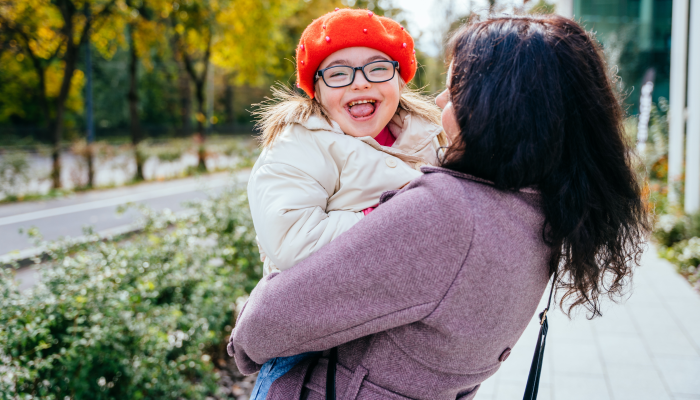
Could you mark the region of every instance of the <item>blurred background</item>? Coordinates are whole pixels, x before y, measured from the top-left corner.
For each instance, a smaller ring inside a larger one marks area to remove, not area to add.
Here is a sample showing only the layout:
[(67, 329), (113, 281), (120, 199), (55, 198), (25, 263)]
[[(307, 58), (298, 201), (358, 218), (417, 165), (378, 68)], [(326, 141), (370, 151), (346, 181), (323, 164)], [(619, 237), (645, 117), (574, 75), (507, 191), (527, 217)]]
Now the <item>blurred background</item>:
[[(657, 222), (651, 243), (639, 279), (638, 302), (620, 307), (612, 325), (580, 325), (552, 338), (541, 391), (541, 398), (574, 399), (700, 399), (700, 122), (700, 2), (685, 0), (0, 0), (0, 351), (0, 394), (7, 399), (247, 399), (255, 377), (242, 377), (225, 353), (225, 343), (239, 308), (262, 274), (244, 189), (248, 172), (259, 153), (251, 110), (269, 95), (271, 84), (294, 85), (294, 50), (304, 28), (314, 19), (338, 7), (366, 8), (399, 21), (415, 38), (420, 68), (412, 84), (431, 96), (443, 90), (446, 64), (444, 46), (453, 31), (471, 19), (496, 14), (559, 14), (575, 19), (598, 38), (626, 110), (625, 131), (636, 152), (635, 162)], [(521, 397), (537, 326), (531, 326), (524, 337), (524, 349), (514, 348), (513, 360), (483, 387), (478, 399)], [(605, 358), (612, 354), (633, 358), (629, 365)], [(611, 329), (623, 336), (609, 337), (602, 333)]]
[(444, 78), (443, 44), (451, 32), (473, 14), (485, 15), (489, 12), (561, 13), (574, 17), (596, 33), (618, 75), (630, 116), (638, 115), (642, 87), (647, 81), (653, 83), (652, 102), (669, 98), (672, 0), (563, 1), (557, 4), (540, 0), (484, 1), (294, 0), (156, 1), (144, 0), (83, 2), (3, 0), (0, 7), (0, 143), (2, 154), (13, 153), (8, 167), (28, 171), (29, 179), (4, 177), (1, 195), (7, 200), (58, 193), (62, 190), (115, 185), (147, 179), (164, 179), (176, 174), (175, 167), (161, 172), (152, 160), (171, 162), (185, 154), (177, 139), (195, 139), (198, 154), (177, 172), (184, 175), (213, 168), (206, 165), (206, 139), (252, 134), (251, 104), (264, 100), (271, 84), (278, 82), (294, 84), (294, 48), (307, 22), (338, 6), (368, 8), (406, 24), (417, 41), (421, 68), (413, 84), (431, 94), (442, 90)]

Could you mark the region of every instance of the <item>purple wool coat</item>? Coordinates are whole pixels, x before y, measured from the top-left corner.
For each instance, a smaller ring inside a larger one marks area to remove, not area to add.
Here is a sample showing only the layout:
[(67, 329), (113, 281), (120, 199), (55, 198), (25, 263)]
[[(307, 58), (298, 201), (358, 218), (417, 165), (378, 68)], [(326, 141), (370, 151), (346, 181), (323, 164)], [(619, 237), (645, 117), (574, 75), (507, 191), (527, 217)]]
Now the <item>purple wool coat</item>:
[[(392, 399), (461, 400), (474, 398), (481, 382), (495, 373), (534, 315), (549, 280), (548, 265), (551, 250), (542, 239), (543, 216), (537, 191), (524, 189), (518, 192), (499, 191), (483, 180), (442, 168), (423, 167), (424, 174), (400, 191), (385, 193), (379, 207), (348, 231), (307, 259), (288, 270), (269, 275), (258, 284), (240, 315), (230, 340), (229, 351), (244, 374), (254, 373), (270, 358), (325, 350), (339, 345), (336, 388), (337, 399)], [(299, 399), (303, 390), (310, 400), (324, 399), (327, 357), (304, 360), (273, 384), (266, 399), (284, 400)]]

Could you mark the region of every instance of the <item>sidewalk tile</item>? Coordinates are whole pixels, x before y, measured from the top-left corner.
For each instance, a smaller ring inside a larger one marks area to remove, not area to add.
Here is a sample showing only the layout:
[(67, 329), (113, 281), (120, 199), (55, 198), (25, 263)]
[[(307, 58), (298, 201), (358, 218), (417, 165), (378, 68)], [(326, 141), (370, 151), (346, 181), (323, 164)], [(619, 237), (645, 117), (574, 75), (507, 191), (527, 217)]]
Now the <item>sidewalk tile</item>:
[[(505, 400), (522, 399), (524, 394), (525, 386), (518, 383), (505, 381), (500, 384), (493, 398), (495, 400)], [(538, 391), (538, 400), (548, 400), (552, 399), (550, 386), (541, 382)]]
[(697, 296), (697, 302), (673, 300), (667, 302), (668, 310), (674, 317), (678, 325), (682, 327), (687, 339), (693, 344), (698, 355), (700, 356), (700, 296)]
[(639, 336), (602, 334), (598, 336), (598, 341), (603, 359), (608, 369), (611, 365), (632, 366), (644, 366), (653, 367), (653, 362), (647, 350), (643, 341)]
[(642, 338), (649, 348), (653, 356), (681, 356), (698, 355), (694, 345), (690, 343), (686, 335), (677, 328), (662, 332), (650, 329), (642, 333)]
[(481, 400), (492, 400), (499, 382), (499, 376), (495, 376), (499, 373), (491, 377), (482, 383), (476, 395), (476, 399)]
[(603, 311), (603, 316), (590, 321), (590, 324), (596, 336), (602, 334), (636, 336), (639, 334), (634, 323), (633, 319), (627, 306), (623, 304), (617, 304)]
[(554, 398), (558, 400), (612, 400), (606, 385), (605, 380), (602, 376), (586, 376), (573, 374), (571, 375), (557, 375), (553, 384), (553, 390)]
[(548, 340), (559, 342), (567, 342), (581, 344), (594, 344), (592, 328), (590, 322), (584, 316), (579, 316), (572, 320), (568, 320), (566, 316), (562, 315), (558, 309), (549, 319), (549, 327)]
[(607, 366), (608, 381), (612, 389), (614, 400), (672, 400), (657, 371), (653, 366), (641, 367), (614, 365), (616, 366)]
[(691, 395), (700, 396), (700, 357), (694, 356), (686, 356), (684, 357), (657, 357), (656, 362), (665, 381), (674, 395)]
[(553, 358), (552, 366), (554, 370), (555, 383), (559, 374), (584, 374), (588, 376), (596, 376), (603, 377), (604, 372), (598, 352), (595, 344), (582, 344), (563, 342), (555, 342), (551, 343), (547, 343), (546, 351), (551, 351)]

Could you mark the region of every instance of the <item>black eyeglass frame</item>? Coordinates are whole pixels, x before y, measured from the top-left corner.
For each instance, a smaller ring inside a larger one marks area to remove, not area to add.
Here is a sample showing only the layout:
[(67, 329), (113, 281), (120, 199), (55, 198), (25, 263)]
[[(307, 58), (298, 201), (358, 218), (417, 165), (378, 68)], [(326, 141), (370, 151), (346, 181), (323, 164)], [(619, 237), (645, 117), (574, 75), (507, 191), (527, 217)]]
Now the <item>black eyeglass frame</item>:
[[(399, 61), (381, 60), (377, 60), (360, 67), (355, 67), (343, 65), (336, 65), (323, 69), (317, 71), (315, 77), (317, 82), (320, 77), (328, 87), (333, 88), (337, 88), (346, 87), (352, 85), (354, 81), (356, 75), (356, 71), (360, 70), (367, 81), (373, 83), (379, 83), (386, 82), (394, 78), (397, 70), (399, 69)], [(331, 86), (325, 81), (324, 72), (330, 69), (340, 67), (352, 68), (352, 76), (350, 81), (348, 84), (340, 86)], [(385, 80), (377, 81), (370, 80), (364, 70), (364, 68), (372, 64), (379, 63), (382, 62), (387, 62), (392, 64), (394, 68), (393, 72), (391, 77)]]

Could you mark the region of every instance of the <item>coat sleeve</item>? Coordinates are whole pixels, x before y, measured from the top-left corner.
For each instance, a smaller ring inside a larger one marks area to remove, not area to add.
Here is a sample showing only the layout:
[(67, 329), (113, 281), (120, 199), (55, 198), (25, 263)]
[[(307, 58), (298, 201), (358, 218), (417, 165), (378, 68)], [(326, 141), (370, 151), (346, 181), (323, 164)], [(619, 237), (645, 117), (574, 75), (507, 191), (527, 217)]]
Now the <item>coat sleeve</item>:
[(281, 270), (287, 269), (306, 258), (350, 228), (363, 218), (362, 212), (344, 211), (325, 212), (329, 196), (328, 190), (310, 175), (291, 165), (279, 163), (261, 165), (250, 179), (248, 189), (251, 210), (256, 231), (263, 249), (274, 265)]
[[(235, 354), (237, 364), (244, 373), (251, 373), (270, 358), (328, 349), (355, 339), (418, 321), (427, 317), (437, 306), (446, 293), (463, 264), (471, 242), (473, 224), (468, 212), (458, 204), (442, 204), (425, 187), (409, 187), (381, 205), (358, 224), (336, 240), (293, 268), (264, 278), (254, 290), (230, 337), (229, 352)], [(451, 213), (450, 224), (436, 224), (441, 213)]]

